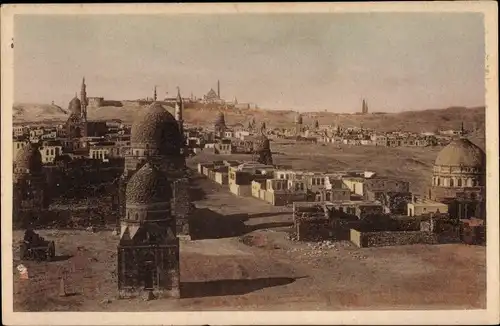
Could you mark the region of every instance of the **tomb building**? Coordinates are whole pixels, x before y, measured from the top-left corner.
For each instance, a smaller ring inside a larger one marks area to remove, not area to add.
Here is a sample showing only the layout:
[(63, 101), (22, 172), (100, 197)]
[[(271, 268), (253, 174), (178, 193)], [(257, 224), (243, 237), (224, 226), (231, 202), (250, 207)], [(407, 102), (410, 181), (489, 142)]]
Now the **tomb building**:
[(171, 211), (171, 198), (172, 194), (171, 183), (165, 174), (153, 163), (147, 162), (131, 177), (126, 187), (126, 208), (120, 224), (120, 239), (118, 247), (118, 285), (120, 298), (129, 298), (151, 293), (157, 298), (167, 297), (180, 298), (179, 247), (179, 240), (176, 235), (176, 220)]
[[(18, 152), (13, 169), (13, 207), (14, 215), (19, 214), (27, 212), (30, 217), (32, 213), (37, 213), (48, 206), (48, 199), (45, 176), (42, 169), (42, 158), (37, 145), (32, 143), (28, 143)], [(23, 222), (30, 222), (22, 217)], [(20, 220), (15, 218), (16, 223)]]
[(217, 116), (214, 123), (214, 130), (215, 136), (219, 138), (223, 138), (224, 136), (224, 134), (227, 128), (225, 120), (225, 117), (223, 112), (218, 112)]
[(443, 148), (436, 158), (433, 169), (432, 182), (428, 192), (428, 197), (432, 200), (447, 204), (450, 215), (461, 219), (473, 217), (484, 218), (485, 214), (486, 157), (484, 151), (464, 137), (459, 137)]
[[(174, 186), (174, 194), (184, 194), (181, 196), (172, 196), (174, 216), (176, 214), (177, 208), (182, 206), (176, 204), (179, 200), (191, 202), (187, 196), (189, 183), (186, 173), (185, 157), (180, 149), (183, 147), (183, 138), (179, 129), (179, 123), (163, 106), (156, 102), (154, 102), (138, 115), (133, 123), (131, 130), (131, 140), (130, 147), (126, 149), (124, 154), (125, 158), (125, 169), (119, 181), (119, 207), (120, 211), (119, 216), (124, 216), (126, 210), (125, 205), (125, 191), (128, 181), (134, 174), (139, 169), (147, 162), (150, 162), (166, 175)], [(180, 212), (177, 220), (179, 230), (178, 234), (187, 237), (189, 232), (188, 222), (189, 212), (182, 211), (182, 215)], [(187, 189), (180, 189), (183, 187)]]
[(260, 164), (271, 165), (273, 164), (272, 155), (270, 147), (270, 141), (262, 132), (260, 135), (255, 138), (253, 146), (253, 154), (254, 156), (253, 161), (260, 163)]

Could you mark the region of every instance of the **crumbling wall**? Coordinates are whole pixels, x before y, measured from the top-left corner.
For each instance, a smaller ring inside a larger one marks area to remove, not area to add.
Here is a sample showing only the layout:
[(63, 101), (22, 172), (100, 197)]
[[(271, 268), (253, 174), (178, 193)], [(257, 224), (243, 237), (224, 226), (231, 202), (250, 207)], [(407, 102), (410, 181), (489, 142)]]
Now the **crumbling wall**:
[(329, 219), (325, 218), (313, 218), (309, 219), (305, 218), (303, 219), (298, 219), (296, 222), (297, 240), (302, 241), (320, 241), (330, 239), (332, 236), (332, 231)]
[(15, 211), (13, 215), (13, 229), (24, 229), (28, 227), (36, 229), (46, 228), (77, 229), (86, 228), (91, 226), (96, 227), (114, 227), (119, 213), (115, 210), (111, 210), (110, 207), (94, 207), (83, 209), (49, 209), (37, 211)]

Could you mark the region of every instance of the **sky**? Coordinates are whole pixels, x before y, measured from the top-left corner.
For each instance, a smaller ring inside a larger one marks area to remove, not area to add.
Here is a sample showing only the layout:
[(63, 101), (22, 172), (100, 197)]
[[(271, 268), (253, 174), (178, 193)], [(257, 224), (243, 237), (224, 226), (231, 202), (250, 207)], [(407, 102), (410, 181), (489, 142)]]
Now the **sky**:
[(86, 78), (88, 96), (98, 96), (113, 100), (138, 99), (152, 96), (153, 86), (157, 86), (159, 98), (174, 94), (178, 85), (184, 97), (204, 95), (220, 81), (222, 99), (256, 103), (261, 107), (305, 111), (357, 112), (361, 110), (362, 98), (366, 99), (370, 111), (394, 112), (456, 106), (479, 106), (485, 103), (483, 16), (477, 13), (312, 13), (308, 14), (247, 14), (213, 15), (190, 14), (164, 15), (17, 15), (14, 22), (14, 76), (15, 102), (30, 103), (55, 103), (65, 108), (80, 88), (82, 77)]

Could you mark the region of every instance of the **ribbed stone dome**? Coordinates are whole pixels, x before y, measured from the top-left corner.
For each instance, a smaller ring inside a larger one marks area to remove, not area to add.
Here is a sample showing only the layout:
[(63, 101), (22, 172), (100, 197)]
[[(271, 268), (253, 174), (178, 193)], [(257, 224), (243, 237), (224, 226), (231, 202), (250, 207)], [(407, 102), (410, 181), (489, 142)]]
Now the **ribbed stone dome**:
[(21, 169), (27, 172), (32, 173), (40, 173), (42, 169), (42, 158), (37, 146), (31, 143), (28, 143), (19, 151), (16, 157), (15, 164), (16, 169)]
[(459, 166), (464, 167), (485, 168), (486, 164), (486, 160), (485, 153), (477, 146), (465, 138), (460, 138), (453, 141), (441, 150), (435, 161), (435, 166)]
[(172, 153), (172, 150), (179, 151), (181, 145), (182, 139), (177, 122), (173, 116), (162, 106), (159, 103), (155, 102), (138, 115), (132, 125), (131, 132), (131, 146), (133, 147), (138, 144), (146, 144), (152, 148), (159, 148), (167, 151), (162, 151), (163, 154)]
[(133, 175), (128, 182), (126, 189), (126, 204), (144, 204), (163, 203), (168, 202), (171, 198), (171, 189), (170, 184), (165, 174), (149, 163), (147, 163)]
[(69, 103), (68, 108), (68, 112), (69, 110), (70, 114), (75, 114), (80, 115), (81, 113), (81, 101), (75, 96)]

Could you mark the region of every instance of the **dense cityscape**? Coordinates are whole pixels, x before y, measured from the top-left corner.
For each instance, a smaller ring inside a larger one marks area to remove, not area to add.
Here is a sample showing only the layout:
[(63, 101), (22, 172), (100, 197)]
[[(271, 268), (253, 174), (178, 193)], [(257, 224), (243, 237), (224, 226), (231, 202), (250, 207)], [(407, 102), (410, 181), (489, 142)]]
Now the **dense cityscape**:
[[(13, 279), (3, 294), (12, 294), (11, 312), (163, 312), (174, 325), (173, 312), (236, 311), (282, 311), (293, 312), (368, 311), (387, 311), (490, 310), (491, 260), (486, 263), (496, 227), (487, 193), (495, 191), (490, 156), (497, 152), (485, 131), (491, 132), (492, 104), (485, 99), (485, 75), (491, 58), (484, 56), (484, 20), (481, 15), (448, 15), (335, 12), (318, 13), (143, 15), (16, 15), (15, 37), (9, 50), (15, 54), (12, 113), (12, 150), (3, 171), (12, 169), (12, 215), (8, 219), (4, 260)], [(52, 317), (47, 314), (34, 321), (44, 323)]]
[[(321, 248), (340, 242), (349, 242), (358, 248), (451, 243), (485, 244), (485, 153), (469, 141), (463, 123), (459, 129), (422, 134), (404, 132), (382, 133), (366, 129), (337, 126), (321, 126), (317, 121), (306, 125), (301, 114), (297, 113), (289, 128), (273, 128), (252, 118), (246, 127), (240, 123), (231, 125), (226, 121), (224, 112), (231, 110), (213, 89), (204, 98), (205, 103), (220, 105), (214, 109), (216, 117), (211, 128), (186, 125), (183, 119), (184, 101), (179, 88), (177, 97), (166, 102), (157, 100), (156, 87), (152, 98), (146, 100), (132, 125), (126, 125), (119, 120), (95, 121), (87, 119), (88, 108), (92, 109), (83, 79), (79, 97), (74, 97), (68, 105), (69, 116), (66, 123), (53, 126), (16, 125), (13, 129), (14, 149), (14, 228), (27, 229), (20, 250), (21, 259), (55, 260), (58, 245), (39, 237), (33, 230), (48, 228), (85, 228), (93, 232), (110, 229), (120, 239), (117, 248), (117, 288), (120, 298), (147, 296), (148, 300), (165, 297), (182, 298), (179, 261), (183, 259), (179, 249), (180, 241), (194, 241), (215, 230), (199, 222), (204, 218), (203, 210), (193, 204), (193, 180), (200, 177), (207, 178), (235, 196), (256, 199), (289, 212), (290, 219), (285, 229), (288, 241), (317, 242)], [(426, 147), (443, 146), (436, 158), (426, 194), (410, 193), (410, 182), (364, 170), (320, 171), (297, 169), (289, 165), (274, 164), (272, 144), (281, 141), (292, 141), (298, 143), (334, 143), (327, 146)], [(219, 160), (185, 163), (200, 155), (221, 156)], [(247, 154), (248, 160), (230, 159), (233, 154)], [(361, 114), (369, 114), (367, 102), (363, 100)], [(64, 278), (61, 278), (61, 292), (65, 295)]]

